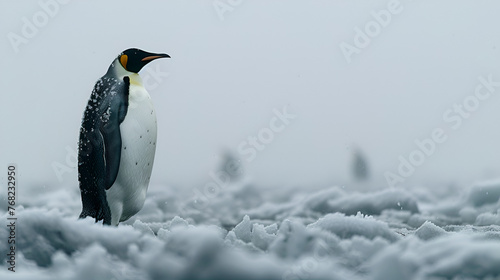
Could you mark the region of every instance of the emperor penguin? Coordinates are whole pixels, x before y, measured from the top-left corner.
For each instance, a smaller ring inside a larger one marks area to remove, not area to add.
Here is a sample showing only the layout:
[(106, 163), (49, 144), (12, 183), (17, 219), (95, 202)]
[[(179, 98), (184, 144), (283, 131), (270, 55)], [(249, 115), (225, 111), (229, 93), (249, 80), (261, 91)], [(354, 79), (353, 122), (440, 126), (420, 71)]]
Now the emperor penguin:
[(151, 53), (135, 48), (124, 50), (112, 63), (106, 74), (99, 79), (95, 85), (85, 110), (79, 136), (78, 163), (78, 173), (82, 203), (82, 211), (79, 217), (84, 218), (88, 216), (94, 217), (96, 222), (103, 220), (103, 224), (112, 225), (117, 225), (139, 212), (144, 204), (152, 170), (156, 147), (157, 133), (157, 122), (154, 108), (149, 94), (144, 87), (141, 78), (138, 73), (144, 66), (154, 60), (161, 58), (170, 58), (168, 54), (158, 53)]

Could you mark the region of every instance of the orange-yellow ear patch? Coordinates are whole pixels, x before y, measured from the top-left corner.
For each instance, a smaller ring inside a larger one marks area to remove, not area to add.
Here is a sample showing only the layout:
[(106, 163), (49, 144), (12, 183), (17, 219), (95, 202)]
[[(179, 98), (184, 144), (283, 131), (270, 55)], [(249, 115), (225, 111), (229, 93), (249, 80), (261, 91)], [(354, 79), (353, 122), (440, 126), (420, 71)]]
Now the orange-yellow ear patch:
[(120, 60), (121, 65), (126, 69), (127, 69), (128, 56), (124, 54), (125, 55), (121, 55)]

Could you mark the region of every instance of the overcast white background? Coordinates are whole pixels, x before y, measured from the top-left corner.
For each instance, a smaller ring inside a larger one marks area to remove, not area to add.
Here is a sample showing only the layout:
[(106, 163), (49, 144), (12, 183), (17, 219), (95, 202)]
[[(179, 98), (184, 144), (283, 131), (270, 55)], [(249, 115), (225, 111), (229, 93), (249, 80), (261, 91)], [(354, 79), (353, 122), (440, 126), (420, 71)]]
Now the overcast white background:
[(77, 187), (77, 168), (58, 179), (53, 169), (54, 162), (66, 165), (67, 147), (76, 150), (81, 119), (85, 105), (96, 80), (105, 73), (112, 60), (124, 49), (135, 47), (154, 52), (166, 52), (173, 58), (152, 62), (141, 73), (156, 69), (170, 73), (157, 86), (149, 89), (157, 112), (159, 133), (152, 183), (195, 187), (210, 180), (208, 173), (216, 168), (224, 150), (236, 151), (239, 144), (269, 125), (274, 109), (282, 110), (285, 105), (296, 118), (251, 162), (245, 162), (246, 172), (260, 185), (301, 186), (324, 186), (348, 183), (353, 142), (363, 150), (369, 161), (373, 180), (380, 186), (386, 187), (384, 171), (397, 172), (400, 154), (405, 157), (416, 148), (413, 140), (428, 137), (435, 128), (442, 128), (448, 137), (403, 185), (409, 186), (434, 182), (452, 182), (463, 184), (500, 176), (500, 89), (488, 99), (480, 102), (478, 109), (455, 131), (443, 119), (443, 113), (472, 94), (479, 83), (478, 77), (492, 75), (494, 81), (500, 81), (500, 22), (498, 1), (399, 1), (402, 9), (378, 35), (348, 63), (340, 48), (342, 41), (353, 45), (356, 27), (363, 29), (373, 18), (372, 13), (387, 8), (388, 1), (232, 1), (237, 4), (221, 16), (214, 7), (215, 1), (71, 1), (67, 4), (60, 4), (57, 13), (16, 51), (7, 35), (12, 32), (22, 36), (23, 16), (32, 22), (35, 14), (43, 10), (38, 1), (2, 1), (0, 5), (1, 34), (0, 166), (17, 163), (20, 174), (20, 184)]

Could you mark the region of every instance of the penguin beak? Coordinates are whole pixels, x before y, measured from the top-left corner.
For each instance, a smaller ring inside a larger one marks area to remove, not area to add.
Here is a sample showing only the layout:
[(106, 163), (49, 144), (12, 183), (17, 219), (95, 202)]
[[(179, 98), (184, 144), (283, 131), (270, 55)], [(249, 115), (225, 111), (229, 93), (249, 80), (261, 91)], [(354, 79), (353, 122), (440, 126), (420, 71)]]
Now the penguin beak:
[(153, 55), (144, 57), (141, 61), (145, 62), (146, 61), (150, 61), (160, 58), (169, 58), (171, 57), (167, 54), (157, 54)]

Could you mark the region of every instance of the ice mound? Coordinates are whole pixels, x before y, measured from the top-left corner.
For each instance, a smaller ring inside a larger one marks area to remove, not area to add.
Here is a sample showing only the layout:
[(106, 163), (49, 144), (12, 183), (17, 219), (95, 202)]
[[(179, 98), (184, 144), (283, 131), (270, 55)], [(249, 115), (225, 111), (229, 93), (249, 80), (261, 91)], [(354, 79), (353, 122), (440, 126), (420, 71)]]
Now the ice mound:
[(496, 216), (498, 211), (500, 208), (500, 181), (491, 181), (487, 182), (481, 182), (476, 184), (464, 192), (462, 198), (449, 201), (443, 201), (431, 209), (436, 214), (440, 214), (450, 219), (457, 218), (455, 222), (463, 224), (474, 224), (479, 225), (494, 224), (498, 224)]
[(421, 239), (423, 240), (427, 240), (441, 236), (446, 234), (445, 230), (433, 224), (432, 222), (427, 221), (415, 231), (415, 235)]
[(247, 212), (252, 217), (263, 219), (282, 219), (288, 216), (318, 217), (323, 214), (339, 212), (349, 215), (354, 215), (360, 212), (367, 215), (376, 215), (380, 214), (385, 210), (391, 209), (408, 211), (412, 213), (417, 213), (419, 211), (416, 199), (409, 193), (397, 189), (385, 190), (373, 193), (348, 193), (340, 187), (333, 187), (328, 189), (319, 191), (296, 200), (290, 203), (265, 203), (258, 207)]
[(488, 240), (482, 239), (466, 234), (456, 234), (446, 235), (448, 236), (431, 239), (427, 242), (414, 237), (409, 237), (402, 241), (387, 247), (384, 251), (374, 258), (370, 265), (373, 275), (373, 279), (389, 280), (412, 279), (496, 279), (500, 278), (500, 243), (496, 240)]
[(373, 219), (373, 217), (366, 217), (359, 213), (355, 216), (347, 216), (338, 213), (334, 214), (329, 214), (307, 227), (321, 229), (329, 231), (342, 238), (350, 238), (354, 236), (362, 236), (372, 240), (377, 237), (381, 237), (390, 241), (395, 241), (400, 238), (395, 232), (390, 229), (386, 223)]

